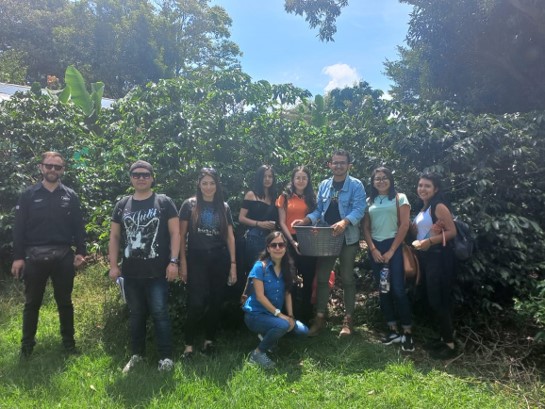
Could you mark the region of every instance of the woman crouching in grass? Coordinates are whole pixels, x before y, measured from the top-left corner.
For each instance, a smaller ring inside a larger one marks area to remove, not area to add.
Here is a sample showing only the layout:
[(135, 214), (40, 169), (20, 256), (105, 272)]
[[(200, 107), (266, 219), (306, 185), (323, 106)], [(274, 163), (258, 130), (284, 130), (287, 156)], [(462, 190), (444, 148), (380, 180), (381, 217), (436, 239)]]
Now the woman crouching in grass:
[(249, 275), (250, 285), (249, 296), (243, 307), (245, 314), (245, 323), (251, 331), (259, 334), (261, 341), (257, 348), (250, 354), (250, 361), (256, 363), (265, 368), (271, 368), (276, 365), (265, 353), (275, 346), (278, 340), (287, 333), (292, 331), (297, 335), (304, 335), (308, 334), (308, 328), (301, 322), (294, 320), (291, 291), (295, 277), (293, 262), (287, 251), (287, 242), (285, 237), (279, 230), (269, 234), (265, 240), (266, 247), (253, 267)]

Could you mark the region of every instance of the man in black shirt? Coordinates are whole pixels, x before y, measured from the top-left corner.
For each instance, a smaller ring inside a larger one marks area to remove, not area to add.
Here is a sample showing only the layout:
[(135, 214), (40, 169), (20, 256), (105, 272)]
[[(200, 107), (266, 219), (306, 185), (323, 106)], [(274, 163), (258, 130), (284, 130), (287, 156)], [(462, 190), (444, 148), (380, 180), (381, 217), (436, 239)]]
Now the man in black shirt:
[[(71, 297), (75, 273), (75, 267), (79, 267), (84, 261), (86, 253), (84, 238), (85, 232), (79, 198), (73, 190), (63, 185), (60, 180), (64, 172), (65, 162), (62, 156), (56, 152), (45, 152), (39, 165), (43, 178), (41, 182), (29, 188), (22, 194), (16, 207), (14, 232), (14, 259), (11, 270), (15, 278), (23, 278), (25, 286), (25, 303), (23, 315), (23, 329), (21, 353), (24, 358), (30, 356), (36, 343), (35, 338), (39, 313), (47, 281), (51, 277), (59, 315), (61, 333), (63, 346), (68, 353), (75, 353), (74, 326), (74, 311)], [(75, 256), (71, 248), (72, 244), (76, 247)]]
[[(115, 281), (121, 276), (124, 281), (124, 288), (129, 310), (132, 356), (123, 369), (124, 373), (130, 372), (145, 356), (146, 325), (148, 313), (153, 317), (159, 360), (158, 371), (169, 371), (173, 369), (171, 325), (168, 309), (168, 282), (173, 281), (178, 277), (180, 242), (179, 222), (176, 208), (171, 199), (164, 195), (155, 194), (152, 188), (154, 181), (153, 166), (147, 162), (139, 160), (130, 167), (130, 178), (135, 191), (133, 195), (122, 198), (115, 206), (112, 217), (109, 246), (110, 278)], [(123, 254), (122, 272), (118, 265), (119, 252)]]

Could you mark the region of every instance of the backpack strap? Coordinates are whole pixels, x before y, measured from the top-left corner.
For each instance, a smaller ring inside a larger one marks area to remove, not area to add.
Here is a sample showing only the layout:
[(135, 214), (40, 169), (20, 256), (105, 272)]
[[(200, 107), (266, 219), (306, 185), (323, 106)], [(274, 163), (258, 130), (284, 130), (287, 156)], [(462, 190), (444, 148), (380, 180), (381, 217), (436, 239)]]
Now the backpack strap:
[(127, 195), (129, 196), (124, 196), (120, 201), (121, 214), (123, 214), (128, 204), (128, 208), (129, 212), (130, 212), (132, 205), (132, 195)]

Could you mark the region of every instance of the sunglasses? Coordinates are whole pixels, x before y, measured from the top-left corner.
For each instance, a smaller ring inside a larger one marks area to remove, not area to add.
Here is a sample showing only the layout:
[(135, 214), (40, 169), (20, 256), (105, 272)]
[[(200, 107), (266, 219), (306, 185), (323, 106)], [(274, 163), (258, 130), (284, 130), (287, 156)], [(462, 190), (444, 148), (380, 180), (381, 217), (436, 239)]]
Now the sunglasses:
[(284, 249), (286, 247), (286, 243), (282, 242), (273, 242), (268, 245), (269, 249), (270, 248)]
[(148, 179), (151, 177), (151, 173), (149, 172), (133, 172), (132, 171), (131, 176), (133, 179)]
[(51, 170), (53, 169), (57, 171), (59, 171), (63, 169), (65, 167), (62, 165), (50, 164), (42, 163), (42, 167), (43, 165), (47, 170)]

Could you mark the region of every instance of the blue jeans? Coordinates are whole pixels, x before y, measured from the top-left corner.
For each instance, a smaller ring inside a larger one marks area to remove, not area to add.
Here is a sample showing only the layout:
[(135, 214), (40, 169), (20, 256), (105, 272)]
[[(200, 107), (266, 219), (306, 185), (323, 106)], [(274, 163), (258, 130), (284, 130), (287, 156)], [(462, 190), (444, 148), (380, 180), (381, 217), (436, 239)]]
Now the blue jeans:
[(257, 260), (260, 253), (265, 250), (265, 238), (271, 232), (268, 230), (262, 229), (258, 227), (250, 227), (246, 234), (245, 265), (245, 267), (248, 272), (250, 271)]
[[(258, 347), (261, 352), (266, 352), (276, 345), (279, 339), (287, 333), (289, 328), (289, 322), (283, 319), (270, 314), (258, 313), (245, 313), (245, 322), (250, 331), (263, 335), (263, 338)], [(291, 332), (296, 335), (306, 335), (308, 332), (308, 328), (298, 320)]]
[(165, 278), (152, 278), (142, 279), (125, 277), (125, 292), (129, 311), (132, 354), (145, 355), (146, 326), (148, 314), (151, 314), (153, 320), (157, 347), (160, 359), (168, 358), (172, 358), (172, 346), (171, 323), (168, 308), (168, 283)]
[[(405, 329), (410, 329), (412, 324), (410, 303), (405, 288), (405, 283), (403, 262), (402, 249), (401, 244), (395, 252), (389, 262), (390, 278), (390, 291), (386, 293), (379, 292), (380, 296), (380, 306), (387, 323), (390, 327), (397, 324), (397, 316), (399, 316), (401, 326)], [(383, 254), (391, 248), (394, 238), (381, 241), (372, 240), (377, 249)], [(373, 274), (377, 284), (379, 281), (379, 275), (382, 268), (383, 264), (375, 262), (371, 254), (370, 256)]]

